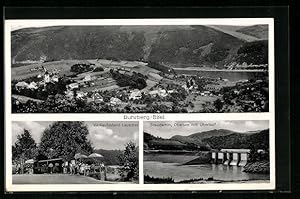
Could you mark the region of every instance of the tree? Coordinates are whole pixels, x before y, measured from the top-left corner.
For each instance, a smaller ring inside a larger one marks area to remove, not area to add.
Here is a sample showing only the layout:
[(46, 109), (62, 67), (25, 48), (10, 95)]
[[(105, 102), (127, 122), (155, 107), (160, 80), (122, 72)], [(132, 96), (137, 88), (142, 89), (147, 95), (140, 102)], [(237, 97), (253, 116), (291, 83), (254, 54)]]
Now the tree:
[(249, 162), (253, 162), (257, 161), (258, 157), (258, 155), (257, 150), (253, 144), (250, 144), (249, 148), (250, 148), (249, 158)]
[(240, 47), (237, 52), (238, 58), (237, 56), (237, 61), (240, 63), (246, 62), (248, 64), (252, 64), (250, 63), (257, 64), (267, 64), (268, 62), (268, 41), (266, 40), (261, 40), (259, 41), (247, 42)]
[(93, 149), (90, 142), (87, 138), (89, 132), (87, 126), (82, 122), (75, 121), (67, 122), (63, 121), (61, 122), (56, 122), (49, 126), (43, 133), (39, 147), (39, 151), (43, 154), (50, 158), (62, 158), (68, 161), (74, 158), (75, 153), (92, 153)]
[(135, 143), (134, 144), (131, 140), (130, 142), (126, 144), (125, 149), (122, 155), (119, 156), (120, 166), (121, 167), (119, 171), (120, 174), (122, 178), (126, 181), (133, 180), (137, 180), (138, 178), (139, 169), (138, 166), (138, 148)]
[(214, 107), (216, 108), (217, 112), (220, 112), (223, 107), (223, 105), (222, 101), (218, 98), (214, 103)]
[(81, 73), (93, 70), (93, 66), (92, 68), (90, 64), (86, 64), (82, 63), (84, 64), (76, 64), (72, 66), (71, 67), (70, 71), (76, 73)]
[(13, 146), (12, 149), (12, 159), (15, 161), (21, 161), (21, 162), (25, 160), (31, 159), (35, 157), (37, 150), (36, 152), (37, 146), (35, 141), (32, 137), (31, 134), (28, 130), (24, 129), (24, 132), (20, 135), (17, 136), (17, 140)]
[(132, 87), (134, 88), (138, 88), (140, 90), (146, 87), (147, 85), (146, 81), (145, 80), (145, 79), (139, 77), (139, 79), (138, 77), (134, 83), (133, 83)]

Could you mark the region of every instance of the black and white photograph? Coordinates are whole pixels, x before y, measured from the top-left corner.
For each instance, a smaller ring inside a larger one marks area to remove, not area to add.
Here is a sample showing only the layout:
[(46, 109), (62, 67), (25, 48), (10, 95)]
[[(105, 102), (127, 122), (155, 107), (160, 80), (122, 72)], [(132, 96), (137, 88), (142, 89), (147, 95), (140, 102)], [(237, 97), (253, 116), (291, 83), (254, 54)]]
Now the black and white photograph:
[(220, 113), (269, 112), (269, 24), (263, 23), (243, 23), (242, 18), (240, 23), (204, 24), (199, 23), (194, 25), (102, 25), (71, 25), (59, 23), (37, 23), (33, 20), (22, 21), (10, 24), (11, 94), (11, 113)]
[(235, 120), (230, 120), (226, 121), (184, 121), (144, 122), (144, 184), (170, 184), (174, 183), (181, 184), (228, 184), (233, 183), (237, 184), (254, 183), (270, 183), (270, 168), (269, 121), (263, 120), (249, 120), (245, 121)]
[(12, 123), (12, 184), (105, 184), (113, 184), (122, 183), (131, 184), (138, 183), (139, 178), (138, 149), (138, 122), (106, 122), (90, 121), (86, 122), (76, 121), (16, 121)]
[(130, 191), (231, 190), (252, 190), (275, 189), (275, 115), (274, 18), (169, 18), (148, 19), (5, 19), (5, 158), (6, 165), (5, 180), (7, 191)]

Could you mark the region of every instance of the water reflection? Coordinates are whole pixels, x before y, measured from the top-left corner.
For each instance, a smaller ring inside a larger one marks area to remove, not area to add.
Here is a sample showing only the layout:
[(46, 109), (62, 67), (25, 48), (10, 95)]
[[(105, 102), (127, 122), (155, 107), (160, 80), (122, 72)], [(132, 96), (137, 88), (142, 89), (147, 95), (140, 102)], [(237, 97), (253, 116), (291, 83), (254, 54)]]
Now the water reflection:
[(165, 163), (154, 161), (144, 161), (144, 174), (149, 175), (153, 177), (172, 177), (176, 181), (186, 180), (189, 179), (202, 178), (206, 179), (212, 177), (218, 180), (224, 180), (228, 181), (233, 180), (269, 180), (269, 174), (260, 174), (246, 173), (242, 171), (242, 167), (234, 166), (229, 166), (220, 164), (218, 165), (213, 164), (193, 165), (181, 165), (177, 163)]
[(266, 71), (260, 72), (247, 72), (229, 71), (196, 71), (190, 70), (192, 71), (182, 70), (176, 70), (177, 73), (180, 74), (194, 75), (213, 78), (218, 78), (220, 77), (224, 79), (228, 79), (230, 81), (235, 81), (248, 79), (254, 79), (258, 78), (259, 79), (266, 76), (267, 74), (267, 72)]

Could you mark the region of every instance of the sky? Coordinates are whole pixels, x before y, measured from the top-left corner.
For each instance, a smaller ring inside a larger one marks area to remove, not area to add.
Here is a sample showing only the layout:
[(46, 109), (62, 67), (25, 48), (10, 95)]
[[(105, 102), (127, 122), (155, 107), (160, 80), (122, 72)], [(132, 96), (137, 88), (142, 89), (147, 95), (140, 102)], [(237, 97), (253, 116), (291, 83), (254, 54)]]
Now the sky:
[(150, 134), (164, 138), (169, 138), (175, 135), (179, 135), (186, 136), (190, 135), (194, 133), (202, 132), (217, 129), (224, 129), (231, 130), (237, 132), (245, 133), (250, 131), (263, 130), (269, 128), (269, 121), (247, 120), (249, 121), (238, 121), (191, 121), (179, 122), (175, 121), (159, 122), (144, 122), (144, 132), (150, 133)]
[[(126, 143), (132, 141), (138, 144), (138, 132), (139, 128), (138, 126), (138, 122), (100, 122), (89, 121), (85, 122), (89, 131), (88, 139), (92, 142), (93, 147), (96, 149), (105, 149), (109, 150), (118, 149), (124, 149)], [(12, 123), (12, 141), (13, 145), (17, 140), (17, 136), (23, 133), (25, 129), (29, 130), (34, 140), (38, 143), (40, 142), (40, 139), (44, 130), (54, 122), (38, 121), (16, 121)]]

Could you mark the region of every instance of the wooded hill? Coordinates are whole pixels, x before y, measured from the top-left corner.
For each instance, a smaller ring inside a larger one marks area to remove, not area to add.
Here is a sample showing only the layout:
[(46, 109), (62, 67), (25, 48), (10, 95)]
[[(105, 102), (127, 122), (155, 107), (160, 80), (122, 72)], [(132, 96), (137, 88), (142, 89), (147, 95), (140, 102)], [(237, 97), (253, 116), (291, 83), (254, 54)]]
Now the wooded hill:
[(232, 148), (230, 149), (239, 148), (244, 148), (248, 149), (252, 148), (261, 149), (269, 149), (269, 129), (258, 131), (241, 133), (223, 129), (217, 129), (219, 130), (214, 130), (192, 134), (187, 136), (176, 135), (168, 139), (157, 137), (145, 132), (144, 133), (144, 149), (167, 150), (206, 150), (213, 149)]
[(120, 162), (119, 157), (119, 156), (123, 154), (123, 151), (121, 150), (109, 150), (101, 149), (98, 149), (94, 150), (94, 152), (102, 155), (103, 157), (103, 161), (105, 165), (119, 165)]
[[(15, 63), (28, 60), (33, 61), (37, 61), (41, 60), (48, 61), (68, 60), (73, 59), (77, 60), (92, 59), (106, 59), (117, 60), (140, 61), (163, 63), (183, 64), (202, 65), (219, 65), (220, 67), (227, 63), (237, 61), (242, 63), (246, 61), (249, 65), (249, 59), (243, 60), (243, 56), (238, 56), (237, 51), (244, 45), (254, 45), (242, 39), (212, 28), (207, 26), (56, 26), (52, 27), (28, 28), (16, 30), (12, 32), (11, 41), (11, 54), (12, 62)], [(243, 34), (256, 34), (257, 28), (243, 27)], [(246, 52), (249, 54), (258, 54), (263, 50), (255, 48), (249, 48), (254, 52)], [(261, 48), (268, 48), (262, 44)], [(258, 39), (258, 43), (264, 43)], [(266, 59), (259, 59), (260, 61)]]

